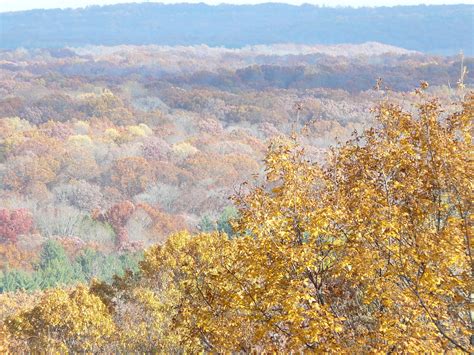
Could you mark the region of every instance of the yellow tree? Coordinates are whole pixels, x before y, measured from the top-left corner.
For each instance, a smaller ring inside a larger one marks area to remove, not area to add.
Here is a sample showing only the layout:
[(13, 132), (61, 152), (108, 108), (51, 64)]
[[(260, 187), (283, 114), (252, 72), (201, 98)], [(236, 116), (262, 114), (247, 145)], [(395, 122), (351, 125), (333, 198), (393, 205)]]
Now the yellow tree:
[(471, 128), (473, 100), (470, 96), (459, 113), (444, 117), (437, 102), (432, 100), (419, 105), (417, 114), (403, 111), (397, 106), (384, 103), (377, 108), (377, 125), (332, 152), (323, 167), (306, 161), (303, 149), (293, 140), (282, 139), (272, 142), (266, 159), (267, 183), (235, 198), (241, 216), (233, 223), (238, 236), (231, 240), (219, 235), (175, 235), (163, 246), (150, 250), (143, 265), (145, 278), (150, 280), (164, 273), (171, 273), (166, 288), (177, 290), (175, 326), (186, 336), (180, 341), (216, 351), (251, 350), (384, 351), (443, 351), (451, 349), (469, 352), (469, 296), (472, 285), (471, 227), (468, 223), (472, 209)]
[(385, 103), (376, 109), (378, 126), (333, 152), (326, 173), (328, 193), (327, 205), (331, 207), (335, 227), (344, 239), (341, 262), (344, 268), (341, 272), (348, 278), (363, 285), (362, 301), (371, 308), (371, 322), (365, 343), (378, 349), (393, 351), (441, 351), (452, 348), (468, 352), (469, 348), (469, 295), (472, 289), (473, 266), (472, 257), (472, 227), (469, 223), (472, 213), (472, 139), (473, 97), (469, 96), (464, 103), (462, 111), (446, 117), (435, 99), (418, 105), (418, 115), (402, 111), (399, 107)]
[[(159, 299), (163, 310), (168, 310), (161, 315), (168, 319), (169, 333), (174, 335), (172, 339), (175, 345), (187, 351), (194, 352), (204, 349), (211, 350), (233, 349), (238, 348), (235, 343), (243, 332), (230, 332), (233, 326), (232, 317), (226, 316), (225, 310), (231, 311), (230, 307), (225, 307), (231, 301), (232, 291), (231, 287), (224, 291), (231, 283), (224, 279), (220, 262), (226, 255), (226, 247), (229, 242), (225, 237), (218, 234), (204, 234), (196, 236), (183, 232), (171, 236), (163, 246), (156, 246), (147, 251), (142, 266), (143, 277), (153, 293), (155, 299)], [(216, 338), (225, 346), (215, 347)], [(222, 335), (225, 340), (220, 339)], [(169, 335), (165, 337), (171, 339)]]
[(11, 332), (18, 339), (24, 340), (32, 351), (43, 351), (47, 350), (80, 352), (85, 351), (97, 351), (111, 339), (115, 327), (107, 308), (100, 298), (92, 293), (84, 286), (80, 286), (70, 292), (58, 289), (47, 292), (41, 299), (36, 306), (17, 315), (7, 320), (7, 324)]
[(157, 298), (163, 294), (162, 290), (173, 290), (178, 295), (169, 299), (174, 303), (173, 325), (169, 328), (180, 334), (180, 344), (183, 348), (202, 349), (213, 351), (292, 350), (312, 349), (325, 350), (340, 350), (339, 341), (343, 328), (344, 317), (331, 310), (331, 303), (322, 299), (322, 279), (328, 276), (334, 257), (331, 253), (331, 246), (338, 243), (335, 239), (318, 237), (326, 225), (317, 212), (320, 204), (314, 196), (321, 170), (305, 161), (302, 150), (297, 150), (292, 142), (283, 139), (273, 144), (267, 158), (268, 178), (271, 183), (278, 184), (270, 192), (260, 187), (238, 201), (241, 207), (241, 217), (236, 223), (236, 230), (241, 235), (231, 240), (219, 233), (192, 236), (187, 233), (180, 233), (173, 236), (162, 246), (156, 246), (148, 251), (142, 268), (146, 284), (159, 286), (153, 290)]

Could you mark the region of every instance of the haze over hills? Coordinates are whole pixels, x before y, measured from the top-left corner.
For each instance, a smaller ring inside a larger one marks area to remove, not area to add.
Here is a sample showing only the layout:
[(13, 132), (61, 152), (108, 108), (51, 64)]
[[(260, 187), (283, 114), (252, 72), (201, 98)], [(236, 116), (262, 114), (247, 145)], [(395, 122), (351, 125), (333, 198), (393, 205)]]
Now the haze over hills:
[[(119, 354), (124, 353), (329, 353), (474, 353), (472, 307), (472, 170), (474, 95), (473, 5), (334, 8), (269, 3), (251, 6), (138, 3), (124, 5), (0, 13), (0, 354), (47, 353)], [(0, 12), (10, 6), (63, 7), (119, 0), (0, 0)], [(452, 2), (456, 0), (331, 0), (331, 6), (346, 1), (352, 5), (420, 1)], [(260, 0), (222, 0), (242, 3)], [(289, 2), (330, 0), (282, 0)]]
[(225, 5), (211, 6), (204, 4), (179, 4), (169, 5), (153, 3), (94, 6), (81, 9), (49, 10), (38, 10), (4, 13), (0, 14), (0, 48), (11, 49), (22, 47), (29, 48), (43, 48), (76, 47), (88, 45), (196, 45), (221, 46), (234, 48), (249, 45), (288, 43), (304, 44), (308, 45), (377, 42), (413, 50), (446, 55), (458, 54), (461, 49), (468, 55), (474, 55), (472, 36), (474, 5), (410, 6), (367, 8), (338, 8), (318, 7), (310, 5), (295, 6), (284, 4), (269, 3), (256, 5)]

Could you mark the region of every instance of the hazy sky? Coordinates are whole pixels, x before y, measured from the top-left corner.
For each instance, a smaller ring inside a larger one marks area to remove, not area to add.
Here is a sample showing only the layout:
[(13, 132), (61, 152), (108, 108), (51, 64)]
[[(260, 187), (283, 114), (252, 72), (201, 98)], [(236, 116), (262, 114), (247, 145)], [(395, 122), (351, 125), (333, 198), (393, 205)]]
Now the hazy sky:
[(410, 5), (418, 4), (422, 3), (427, 4), (457, 4), (461, 3), (468, 4), (474, 4), (474, 0), (285, 0), (230, 0), (180, 0), (176, 1), (170, 0), (157, 1), (109, 0), (0, 0), (0, 12), (26, 10), (36, 8), (55, 8), (82, 7), (90, 5), (102, 5), (118, 3), (143, 2), (156, 2), (171, 3), (186, 2), (195, 3), (204, 2), (210, 4), (228, 3), (237, 4), (248, 4), (266, 2), (284, 2), (297, 5), (303, 3), (308, 3), (317, 5), (336, 6), (379, 6)]

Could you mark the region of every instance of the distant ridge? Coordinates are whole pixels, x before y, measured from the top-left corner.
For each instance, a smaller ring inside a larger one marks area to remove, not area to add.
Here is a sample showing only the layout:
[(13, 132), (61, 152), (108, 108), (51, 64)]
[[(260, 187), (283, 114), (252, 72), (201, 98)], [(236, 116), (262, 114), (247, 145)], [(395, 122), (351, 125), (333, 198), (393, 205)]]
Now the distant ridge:
[(337, 56), (348, 57), (369, 55), (373, 56), (387, 54), (406, 55), (419, 53), (419, 52), (385, 44), (376, 42), (365, 42), (367, 43), (355, 44), (317, 45), (294, 44), (290, 43), (245, 46), (240, 48), (212, 47), (206, 45), (178, 46), (140, 45), (94, 46), (96, 45), (90, 45), (82, 47), (70, 47), (69, 49), (80, 55), (91, 55), (98, 57), (124, 52), (128, 55), (134, 52), (146, 53), (150, 55), (157, 54), (161, 54), (165, 52), (178, 54), (182, 52), (189, 55), (195, 52), (202, 56), (209, 52), (210, 56), (218, 54), (222, 55), (229, 54), (233, 54), (247, 57), (262, 56), (310, 55), (311, 54), (321, 54), (329, 56)]
[(318, 7), (310, 5), (295, 6), (284, 4), (270, 3), (255, 5), (233, 5), (179, 4), (168, 5), (155, 3), (142, 3), (105, 6), (95, 6), (79, 9), (34, 10), (19, 12), (0, 13), (0, 49), (80, 47), (90, 45), (114, 46), (119, 45), (204, 45), (238, 48), (250, 45), (264, 45), (282, 43), (291, 43), (303, 45), (335, 45), (343, 43), (357, 43), (378, 42), (393, 46), (435, 54), (453, 55), (462, 50), (468, 55), (474, 55), (473, 32), (474, 5), (408, 6), (369, 8), (338, 8)]

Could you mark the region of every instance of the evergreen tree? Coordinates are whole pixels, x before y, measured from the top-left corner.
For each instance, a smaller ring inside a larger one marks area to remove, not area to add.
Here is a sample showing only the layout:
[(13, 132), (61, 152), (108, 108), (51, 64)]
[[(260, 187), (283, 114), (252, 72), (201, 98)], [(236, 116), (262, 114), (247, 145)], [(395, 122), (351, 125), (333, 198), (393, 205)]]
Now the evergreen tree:
[(14, 270), (7, 270), (3, 272), (0, 272), (0, 292), (13, 292), (18, 290), (31, 291), (35, 290), (40, 288), (40, 284), (34, 274), (31, 274), (25, 271), (13, 269)]
[(206, 233), (207, 232), (211, 232), (216, 230), (216, 223), (212, 221), (212, 219), (207, 215), (206, 215), (202, 217), (198, 225), (198, 229), (202, 232)]
[(54, 287), (58, 285), (71, 284), (84, 279), (81, 270), (71, 262), (61, 244), (56, 241), (51, 239), (44, 244), (40, 256), (40, 261), (38, 265), (37, 274), (41, 280), (41, 288)]

